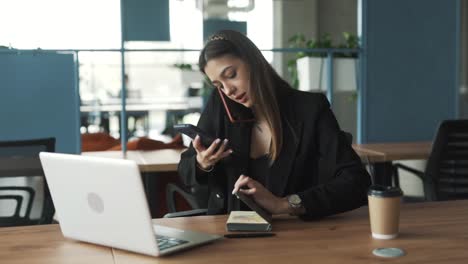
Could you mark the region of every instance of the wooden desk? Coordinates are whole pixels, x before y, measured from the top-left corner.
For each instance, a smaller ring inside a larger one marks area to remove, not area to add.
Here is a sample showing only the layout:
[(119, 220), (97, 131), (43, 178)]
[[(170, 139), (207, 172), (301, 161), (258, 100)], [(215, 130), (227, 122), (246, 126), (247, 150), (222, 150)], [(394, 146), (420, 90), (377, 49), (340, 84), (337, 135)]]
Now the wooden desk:
[(399, 181), (394, 172), (394, 168), (392, 164), (393, 161), (402, 160), (416, 160), (427, 159), (430, 154), (432, 143), (430, 142), (409, 142), (405, 143), (383, 143), (361, 144), (354, 144), (353, 147), (364, 162), (370, 162), (374, 172), (375, 182), (384, 185), (399, 185)]
[[(367, 207), (317, 221), (306, 222), (287, 216), (274, 218), (273, 230), (278, 235), (268, 238), (236, 239), (225, 239), (212, 244), (160, 258), (154, 258), (120, 250), (113, 249), (114, 263), (221, 263), (225, 264), (254, 263), (272, 264), (277, 263), (382, 263), (390, 261), (396, 263), (465, 263), (468, 258), (468, 209), (468, 201), (453, 201), (447, 202), (403, 204), (401, 213), (400, 236), (393, 240), (376, 240), (371, 238)], [(108, 263), (110, 254), (107, 248), (62, 239), (58, 225), (0, 229), (0, 258), (7, 263), (66, 263), (71, 262)], [(154, 219), (155, 223), (179, 228), (195, 230), (216, 234), (225, 234), (226, 216), (203, 216), (198, 217), (167, 219)], [(379, 247), (400, 247), (406, 251), (406, 256), (396, 259), (385, 259), (372, 255), (372, 250)]]
[(123, 159), (127, 159), (135, 161), (138, 165), (141, 172), (173, 172), (177, 171), (177, 167), (180, 160), (180, 156), (184, 149), (161, 149), (163, 150), (143, 151), (139, 150), (135, 151), (127, 151), (126, 156), (123, 155), (122, 151), (103, 151), (87, 152), (83, 152), (82, 155), (102, 157), (110, 158)]
[(386, 162), (398, 160), (416, 160), (427, 159), (430, 153), (431, 149), (431, 142), (409, 142), (407, 143), (384, 143), (362, 144), (353, 144), (353, 148), (364, 161), (366, 161), (365, 157), (368, 156), (370, 162)]
[(11, 228), (0, 228), (0, 262), (7, 264), (38, 263), (45, 264), (86, 263), (95, 263), (110, 264), (114, 263), (111, 248), (104, 247), (65, 239), (62, 235), (58, 225), (45, 225), (43, 226), (13, 227)]

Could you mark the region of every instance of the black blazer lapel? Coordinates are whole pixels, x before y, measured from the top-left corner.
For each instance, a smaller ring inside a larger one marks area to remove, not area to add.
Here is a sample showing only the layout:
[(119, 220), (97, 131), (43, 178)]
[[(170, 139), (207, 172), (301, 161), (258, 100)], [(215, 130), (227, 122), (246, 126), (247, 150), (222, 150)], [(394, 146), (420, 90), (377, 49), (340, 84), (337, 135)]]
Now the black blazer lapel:
[(228, 206), (228, 211), (235, 210), (240, 210), (240, 200), (236, 198), (232, 195), (229, 195), (235, 183), (241, 174), (248, 175), (249, 157), (250, 153), (251, 137), (252, 123), (242, 123), (234, 124), (225, 118), (226, 130), (230, 145), (234, 151), (231, 157), (229, 162), (231, 169), (227, 170), (228, 188), (227, 192), (229, 197), (227, 202)]
[(270, 176), (269, 187), (271, 192), (277, 196), (282, 197), (286, 188), (296, 157), (300, 140), (302, 136), (302, 122), (295, 121), (288, 117), (282, 118), (283, 136), (283, 144), (281, 152), (276, 161), (275, 160), (270, 169)]
[(250, 153), (251, 137), (252, 123), (244, 123), (234, 124), (226, 120), (225, 123), (226, 125), (227, 137), (229, 140), (229, 144), (234, 151), (232, 158), (235, 162), (237, 169), (239, 169), (239, 175), (247, 173), (249, 157)]

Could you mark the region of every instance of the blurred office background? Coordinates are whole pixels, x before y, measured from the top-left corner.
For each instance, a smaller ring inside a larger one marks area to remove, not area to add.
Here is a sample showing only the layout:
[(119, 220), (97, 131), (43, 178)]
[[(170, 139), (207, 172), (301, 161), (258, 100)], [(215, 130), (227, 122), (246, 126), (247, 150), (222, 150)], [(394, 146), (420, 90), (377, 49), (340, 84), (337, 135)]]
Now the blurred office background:
[[(266, 58), (282, 76), (299, 89), (327, 94), (342, 129), (353, 134), (354, 141), (359, 143), (421, 141), (431, 141), (438, 123), (444, 119), (468, 117), (468, 4), (466, 0), (437, 1), (407, 0), (107, 0), (94, 1), (87, 0), (18, 0), (14, 1), (1, 1), (0, 18), (0, 74), (2, 125), (0, 140), (13, 140), (33, 136), (38, 127), (24, 127), (31, 120), (48, 119), (38, 125), (62, 131), (61, 125), (77, 130), (67, 134), (74, 140), (58, 140), (58, 152), (81, 153), (82, 135), (103, 133), (117, 140), (122, 136), (121, 122), (122, 91), (125, 86), (127, 116), (125, 121), (127, 142), (142, 137), (169, 143), (175, 137), (170, 127), (177, 122), (197, 123), (207, 89), (197, 67), (198, 54), (207, 36), (216, 29), (233, 28), (245, 32), (263, 52)], [(76, 115), (57, 108), (54, 103), (63, 99), (53, 95), (61, 89), (70, 89), (63, 94), (72, 102), (77, 101)], [(420, 181), (414, 179), (406, 184), (407, 192), (418, 194), (422, 192)], [(39, 113), (40, 105), (33, 105), (34, 99), (49, 94), (40, 104), (51, 108), (49, 112)], [(17, 97), (30, 95), (29, 87), (37, 87), (40, 82), (41, 88), (36, 97), (26, 100)], [(22, 84), (17, 80), (24, 81), (21, 87), (29, 88), (20, 93), (11, 84)], [(72, 125), (58, 122), (60, 116), (66, 119), (76, 119)], [(69, 55), (63, 62), (49, 57), (56, 55)], [(414, 166), (422, 168), (425, 161), (408, 161)], [(18, 115), (17, 110), (6, 102), (13, 103), (22, 109)], [(27, 56), (20, 64), (16, 57)], [(34, 65), (29, 69), (23, 65)]]
[[(167, 123), (167, 110), (181, 110), (185, 107), (195, 109), (201, 107), (201, 101), (193, 99), (190, 105), (183, 105), (183, 97), (202, 94), (199, 90), (203, 84), (203, 77), (197, 70), (198, 50), (202, 48), (207, 31), (226, 26), (243, 30), (263, 50), (266, 57), (284, 78), (291, 79), (287, 67), (288, 61), (294, 58), (297, 52), (269, 51), (273, 48), (288, 48), (291, 44), (287, 41), (296, 34), (303, 34), (308, 39), (316, 40), (328, 33), (336, 46), (344, 42), (343, 31), (357, 36), (357, 1), (282, 1), (264, 0), (260, 1), (226, 0), (222, 1), (196, 0), (167, 0), (161, 1), (121, 1), (125, 4), (147, 6), (156, 10), (161, 8), (169, 12), (148, 23), (129, 26), (139, 27), (143, 32), (133, 40), (125, 41), (125, 72), (127, 76), (127, 96), (129, 105), (144, 104), (141, 116), (134, 110), (136, 120), (130, 119), (131, 136), (145, 136), (162, 139)], [(1, 17), (3, 25), (0, 34), (0, 44), (7, 48), (20, 49), (76, 50), (79, 58), (79, 90), (82, 108), (82, 132), (108, 131), (112, 136), (119, 138), (120, 130), (117, 111), (102, 111), (102, 106), (119, 104), (122, 85), (120, 52), (111, 50), (121, 48), (120, 0), (88, 1), (47, 1), (12, 1), (5, 3)], [(350, 88), (337, 93), (335, 109), (345, 130), (356, 133), (356, 82)], [(162, 40), (152, 40), (154, 33), (159, 31)], [(355, 68), (348, 74), (357, 75)], [(324, 91), (327, 87), (316, 87)], [(147, 120), (137, 117), (145, 117), (147, 111)], [(166, 19), (167, 23), (157, 23)], [(165, 24), (167, 28), (157, 28)], [(185, 64), (192, 68), (182, 68)], [(137, 51), (133, 50), (156, 50), (152, 51)], [(150, 33), (145, 37), (145, 31)], [(351, 81), (357, 82), (355, 77)], [(150, 109), (144, 111), (145, 106)]]

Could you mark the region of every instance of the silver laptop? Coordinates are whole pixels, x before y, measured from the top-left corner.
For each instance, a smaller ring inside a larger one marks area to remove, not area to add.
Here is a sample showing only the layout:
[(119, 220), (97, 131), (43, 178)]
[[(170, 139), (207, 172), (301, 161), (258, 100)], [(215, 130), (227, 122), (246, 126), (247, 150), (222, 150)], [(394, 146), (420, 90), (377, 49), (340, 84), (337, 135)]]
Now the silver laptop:
[(50, 190), (62, 232), (65, 237), (154, 256), (163, 255), (198, 245), (208, 243), (221, 238), (221, 236), (166, 227), (152, 224), (146, 198), (137, 164), (128, 160), (102, 158), (86, 156), (40, 152), (40, 158)]

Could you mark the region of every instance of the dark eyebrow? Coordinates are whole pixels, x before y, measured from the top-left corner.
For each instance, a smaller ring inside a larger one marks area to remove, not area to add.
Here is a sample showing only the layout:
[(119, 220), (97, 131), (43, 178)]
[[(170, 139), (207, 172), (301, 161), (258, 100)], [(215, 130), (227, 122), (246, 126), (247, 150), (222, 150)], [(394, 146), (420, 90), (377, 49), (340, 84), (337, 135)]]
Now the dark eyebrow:
[(222, 70), (222, 71), (219, 76), (220, 76), (224, 75), (227, 70), (233, 67), (233, 65), (229, 65), (231, 66), (228, 66)]
[(220, 75), (224, 75), (227, 70), (234, 67), (235, 66), (231, 65), (227, 67), (223, 69), (223, 70)]
[[(234, 65), (229, 65), (231, 66), (228, 66), (222, 70), (219, 76), (220, 76), (224, 75), (227, 70), (234, 67), (232, 66)], [(210, 82), (214, 85), (215, 82), (220, 82), (217, 80), (211, 81), (210, 79)]]

